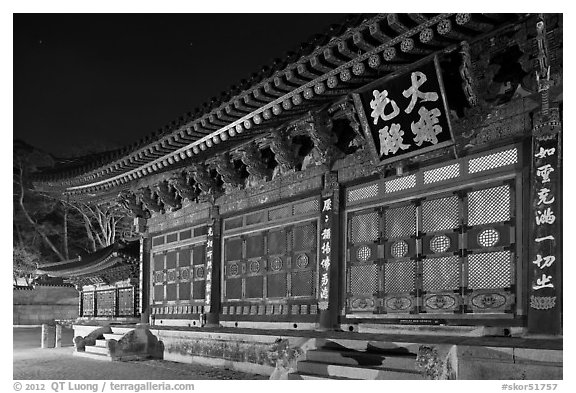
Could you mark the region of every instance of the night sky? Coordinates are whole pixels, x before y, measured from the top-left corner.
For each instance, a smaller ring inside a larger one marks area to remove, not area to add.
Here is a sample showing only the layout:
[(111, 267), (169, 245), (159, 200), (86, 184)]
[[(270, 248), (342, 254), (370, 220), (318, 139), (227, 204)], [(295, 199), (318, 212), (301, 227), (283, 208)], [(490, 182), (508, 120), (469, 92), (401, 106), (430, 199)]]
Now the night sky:
[(325, 31), (330, 25), (344, 21), (345, 14), (40, 14), (14, 14), (14, 137), (57, 156), (79, 155), (121, 147), (132, 143), (164, 126), (238, 83), (288, 51), (294, 51), (314, 34)]

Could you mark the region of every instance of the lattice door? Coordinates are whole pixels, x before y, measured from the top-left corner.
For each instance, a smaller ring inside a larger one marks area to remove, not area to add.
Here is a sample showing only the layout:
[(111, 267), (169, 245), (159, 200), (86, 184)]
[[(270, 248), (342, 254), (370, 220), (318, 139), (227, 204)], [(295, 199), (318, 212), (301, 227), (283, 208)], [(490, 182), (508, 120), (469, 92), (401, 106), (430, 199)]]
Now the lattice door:
[(467, 224), (464, 234), (467, 246), (466, 256), (464, 260), (464, 277), (463, 288), (464, 302), (467, 312), (481, 313), (512, 312), (515, 301), (514, 289), (515, 285), (515, 231), (514, 220), (515, 216), (514, 191), (513, 187), (508, 184), (471, 191), (466, 195), (464, 202), (467, 213)]
[(347, 272), (346, 276), (347, 286), (347, 307), (349, 311), (360, 312), (375, 311), (378, 305), (377, 300), (381, 267), (379, 256), (380, 250), (378, 245), (381, 237), (381, 213), (379, 209), (368, 209), (349, 214), (348, 219), (347, 248)]
[(225, 300), (259, 300), (269, 298), (282, 299), (298, 297), (311, 297), (315, 295), (316, 287), (315, 283), (317, 230), (316, 222), (308, 222), (295, 225), (277, 228), (225, 239), (224, 244), (224, 280), (225, 284), (224, 295)]
[(348, 215), (347, 260), (347, 308), (348, 312), (403, 313), (439, 313), (446, 314), (495, 313), (512, 312), (514, 305), (515, 263), (514, 188), (510, 183), (442, 195), (433, 196), (416, 201), (353, 212)]

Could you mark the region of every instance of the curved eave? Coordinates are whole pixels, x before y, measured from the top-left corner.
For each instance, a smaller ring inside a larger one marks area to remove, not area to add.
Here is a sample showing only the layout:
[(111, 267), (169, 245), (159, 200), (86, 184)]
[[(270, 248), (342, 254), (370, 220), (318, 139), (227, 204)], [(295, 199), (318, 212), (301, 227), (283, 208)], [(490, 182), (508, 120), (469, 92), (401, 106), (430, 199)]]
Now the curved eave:
[[(465, 40), (470, 40), (493, 31), (509, 23), (518, 22), (516, 15), (492, 20), (484, 15), (477, 17), (461, 17), (468, 14), (439, 14), (429, 18), (421, 14), (382, 14), (364, 21), (358, 27), (348, 28), (341, 36), (331, 38), (327, 44), (316, 47), (314, 51), (242, 92), (210, 112), (180, 127), (170, 134), (122, 158), (97, 169), (63, 181), (35, 181), (41, 187), (48, 186), (72, 196), (89, 193), (100, 193), (152, 174), (162, 172), (177, 165), (181, 161), (195, 161), (226, 146), (233, 146), (281, 121), (300, 115), (311, 109), (339, 99), (364, 84), (367, 80), (379, 78), (413, 62)], [(391, 30), (396, 36), (390, 37)], [(428, 36), (422, 34), (426, 30)]]

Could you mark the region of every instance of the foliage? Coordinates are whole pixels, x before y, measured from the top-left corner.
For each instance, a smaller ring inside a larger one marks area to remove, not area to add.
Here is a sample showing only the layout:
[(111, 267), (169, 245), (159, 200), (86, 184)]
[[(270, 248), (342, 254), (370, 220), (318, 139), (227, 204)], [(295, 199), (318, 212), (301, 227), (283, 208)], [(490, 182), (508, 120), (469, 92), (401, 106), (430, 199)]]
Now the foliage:
[(22, 245), (17, 245), (13, 247), (13, 272), (15, 282), (17, 278), (25, 278), (27, 282), (31, 277), (34, 273), (37, 268), (41, 255), (33, 248)]
[(36, 263), (66, 260), (104, 248), (114, 243), (125, 228), (128, 220), (119, 208), (113, 205), (96, 205), (70, 201), (64, 198), (60, 192), (43, 192), (36, 190), (30, 180), (30, 176), (40, 165), (52, 162), (36, 150), (27, 145), (15, 142), (14, 147), (13, 178), (13, 218), (14, 272), (15, 278), (25, 266), (22, 261), (28, 261), (32, 255), (37, 256)]

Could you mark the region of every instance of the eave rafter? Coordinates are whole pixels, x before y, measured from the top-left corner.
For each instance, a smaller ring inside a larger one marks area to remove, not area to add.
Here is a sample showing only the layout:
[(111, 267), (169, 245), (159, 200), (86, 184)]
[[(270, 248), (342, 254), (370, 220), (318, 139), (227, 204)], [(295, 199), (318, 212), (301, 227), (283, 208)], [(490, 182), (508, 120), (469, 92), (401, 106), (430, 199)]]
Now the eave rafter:
[[(74, 194), (118, 187), (147, 175), (164, 171), (182, 161), (191, 162), (199, 160), (208, 150), (215, 154), (238, 143), (239, 136), (248, 138), (265, 128), (298, 116), (327, 101), (335, 101), (376, 77), (382, 77), (434, 52), (486, 33), (518, 16), (462, 14), (381, 14), (362, 21), (353, 21), (354, 26), (340, 29), (339, 36), (318, 36), (303, 50), (308, 52), (296, 60), (283, 64), (281, 70), (262, 69), (265, 77), (253, 76), (249, 82), (243, 81), (240, 89), (235, 88), (234, 94), (226, 94), (227, 99), (223, 101), (213, 99), (203, 114), (186, 120), (181, 118), (174, 130), (155, 141), (137, 147), (104, 166), (100, 160), (87, 169), (80, 168), (65, 179), (59, 181), (69, 192)], [(52, 181), (58, 182), (58, 176), (52, 175)]]

